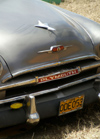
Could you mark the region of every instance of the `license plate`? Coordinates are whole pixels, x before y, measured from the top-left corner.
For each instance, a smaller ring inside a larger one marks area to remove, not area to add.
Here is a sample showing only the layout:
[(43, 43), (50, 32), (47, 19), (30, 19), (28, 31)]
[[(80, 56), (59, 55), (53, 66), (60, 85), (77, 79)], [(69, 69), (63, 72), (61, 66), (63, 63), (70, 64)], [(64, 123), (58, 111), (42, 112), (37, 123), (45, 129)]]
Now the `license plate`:
[(69, 99), (65, 100), (60, 102), (59, 115), (61, 115), (72, 112), (73, 111), (77, 111), (75, 110), (82, 109), (83, 108), (84, 96), (84, 95), (76, 97)]

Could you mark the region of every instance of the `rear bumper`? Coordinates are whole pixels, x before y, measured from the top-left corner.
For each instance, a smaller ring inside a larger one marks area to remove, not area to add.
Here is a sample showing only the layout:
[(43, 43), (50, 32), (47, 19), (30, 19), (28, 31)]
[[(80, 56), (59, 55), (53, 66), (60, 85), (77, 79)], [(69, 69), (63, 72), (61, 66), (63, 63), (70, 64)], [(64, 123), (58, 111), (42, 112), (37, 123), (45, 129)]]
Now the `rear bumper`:
[[(94, 81), (90, 81), (80, 84), (76, 85), (72, 87), (67, 88), (57, 91), (47, 94), (38, 96), (34, 96), (34, 94), (30, 94), (24, 97), (25, 98), (20, 97), (17, 99), (16, 100), (12, 98), (9, 102), (7, 101), (5, 101), (5, 103), (2, 101), (0, 101), (1, 106), (2, 106), (0, 110), (0, 128), (1, 128), (14, 125), (23, 123), (27, 121), (29, 123), (34, 124), (38, 123), (40, 119), (42, 119), (50, 117), (59, 115), (59, 109), (60, 101), (69, 99), (75, 97), (83, 95), (85, 96), (84, 100), (84, 104), (83, 106), (91, 103), (98, 100), (99, 98), (99, 94), (100, 86), (99, 88), (100, 81), (94, 83)], [(22, 108), (18, 109), (15, 110), (10, 108), (10, 105), (13, 103), (18, 102), (21, 101), (24, 105)]]

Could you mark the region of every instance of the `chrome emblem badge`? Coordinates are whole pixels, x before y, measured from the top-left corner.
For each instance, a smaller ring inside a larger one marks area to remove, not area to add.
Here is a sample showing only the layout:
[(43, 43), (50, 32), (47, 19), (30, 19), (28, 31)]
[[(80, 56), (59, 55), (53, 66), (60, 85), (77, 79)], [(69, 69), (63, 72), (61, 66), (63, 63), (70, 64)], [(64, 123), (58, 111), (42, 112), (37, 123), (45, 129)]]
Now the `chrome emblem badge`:
[(54, 80), (56, 80), (64, 78), (68, 78), (68, 77), (76, 75), (80, 73), (81, 71), (80, 67), (75, 68), (77, 69), (66, 70), (59, 73), (59, 72), (54, 74), (41, 77), (38, 77), (38, 81), (36, 82), (40, 83), (47, 82)]
[(73, 46), (72, 45), (66, 46), (61, 45), (57, 45), (55, 46), (51, 46), (49, 50), (38, 51), (38, 53), (51, 53), (60, 51), (65, 50), (69, 47)]

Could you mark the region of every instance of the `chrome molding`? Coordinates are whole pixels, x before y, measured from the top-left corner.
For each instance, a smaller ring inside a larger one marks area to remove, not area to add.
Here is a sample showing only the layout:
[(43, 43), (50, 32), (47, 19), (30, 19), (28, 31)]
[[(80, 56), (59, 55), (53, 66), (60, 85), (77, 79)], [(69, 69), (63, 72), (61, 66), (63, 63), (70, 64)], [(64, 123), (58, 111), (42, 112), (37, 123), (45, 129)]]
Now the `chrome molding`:
[[(47, 90), (45, 90), (33, 93), (29, 94), (30, 95), (34, 96), (34, 97), (46, 94), (51, 93), (55, 91), (58, 91), (65, 88), (70, 87), (74, 85), (75, 85), (88, 81), (93, 79), (97, 79), (100, 78), (100, 73), (89, 77), (78, 80), (67, 84), (61, 85), (63, 86), (58, 86), (58, 87)], [(1, 100), (0, 99), (0, 104), (8, 103), (11, 102), (20, 100), (25, 99), (26, 101), (26, 97), (29, 95), (23, 95), (21, 96), (15, 97), (7, 99)]]
[(70, 59), (57, 62), (43, 65), (41, 66), (35, 67), (31, 67), (33, 68), (23, 70), (15, 73), (13, 73), (13, 77), (16, 77), (21, 75), (24, 74), (35, 71), (41, 70), (47, 68), (53, 67), (65, 64), (73, 62), (82, 60), (91, 59), (100, 60), (100, 58), (97, 56), (92, 54), (92, 55), (83, 56), (79, 57), (72, 58)]
[(11, 79), (13, 77), (10, 75), (6, 75), (8, 76), (3, 76), (3, 78), (1, 80), (2, 83), (4, 83)]
[(93, 63), (94, 64), (89, 64), (81, 67), (81, 71), (85, 71), (91, 69), (98, 67), (100, 67), (100, 62), (96, 62), (95, 64)]
[[(11, 82), (3, 84), (1, 84), (0, 89), (0, 90), (4, 90), (12, 88), (26, 85), (33, 84), (34, 85), (35, 84), (39, 84), (38, 81), (39, 78), (42, 78), (40, 77), (35, 76), (37, 77), (23, 81), (13, 82)], [(98, 67), (100, 67), (100, 62), (98, 61), (96, 61), (96, 62), (89, 65), (90, 64), (83, 66), (79, 67), (79, 72), (81, 72), (91, 69)], [(58, 74), (56, 73), (52, 73), (54, 74), (50, 74), (43, 76), (41, 77), (44, 77)], [(63, 73), (63, 71), (58, 72), (61, 73)]]
[(37, 78), (33, 78), (35, 79), (26, 80), (21, 82), (16, 82), (15, 84), (15, 82), (8, 84), (0, 86), (0, 90), (3, 90), (16, 87), (27, 85), (36, 83), (37, 82)]

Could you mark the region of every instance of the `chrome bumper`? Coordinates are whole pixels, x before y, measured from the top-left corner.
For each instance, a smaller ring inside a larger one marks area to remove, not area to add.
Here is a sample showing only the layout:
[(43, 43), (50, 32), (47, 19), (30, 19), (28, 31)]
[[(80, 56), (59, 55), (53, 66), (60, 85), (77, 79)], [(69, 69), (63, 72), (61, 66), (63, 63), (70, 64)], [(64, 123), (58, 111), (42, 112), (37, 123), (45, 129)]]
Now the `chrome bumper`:
[(35, 97), (32, 95), (28, 95), (30, 96), (26, 96), (27, 112), (27, 123), (34, 124), (38, 123), (40, 119), (39, 115), (36, 109)]
[[(0, 100), (0, 105), (3, 104), (11, 103), (20, 101), (21, 100), (25, 100), (26, 114), (26, 118), (27, 122), (31, 124), (35, 124), (39, 122), (40, 118), (39, 114), (38, 114), (36, 106), (35, 97), (40, 96), (45, 94), (45, 95), (49, 93), (53, 94), (55, 94), (51, 92), (57, 92), (55, 91), (59, 92), (56, 94), (58, 95), (60, 91), (61, 90), (65, 88), (67, 89), (67, 87), (71, 87), (71, 86), (79, 84), (90, 80), (95, 79), (97, 78), (98, 79), (94, 81), (96, 81), (96, 84), (100, 84), (100, 73), (86, 78), (84, 78), (80, 80), (75, 81), (68, 84), (65, 84), (56, 88), (54, 88), (47, 90), (42, 91), (33, 93), (32, 94), (19, 96), (7, 99)], [(98, 92), (98, 88), (97, 90), (98, 94), (98, 98), (100, 99), (100, 95), (99, 93), (100, 91)], [(96, 87), (97, 89), (98, 87), (97, 85)], [(89, 95), (91, 96), (90, 92)], [(60, 98), (59, 96), (57, 99)]]
[[(36, 97), (42, 95), (48, 94), (53, 92), (61, 90), (65, 88), (71, 87), (72, 86), (77, 85), (81, 83), (83, 83), (87, 81), (89, 81), (93, 79), (97, 79), (95, 80), (99, 79), (97, 80), (100, 81), (100, 73), (95, 75), (94, 75), (84, 78), (81, 79), (73, 82), (62, 85), (55, 88), (49, 89), (50, 90), (45, 90), (33, 93), (28, 96), (32, 96)], [(0, 100), (0, 104), (3, 104), (16, 101), (24, 99), (24, 101), (27, 97), (27, 95), (22, 95), (20, 96), (14, 97), (6, 99)]]

